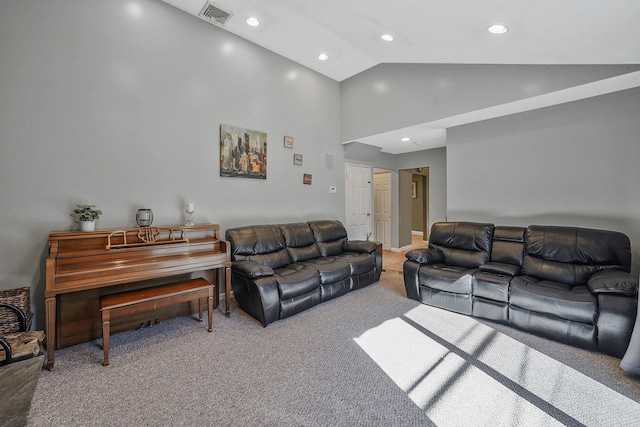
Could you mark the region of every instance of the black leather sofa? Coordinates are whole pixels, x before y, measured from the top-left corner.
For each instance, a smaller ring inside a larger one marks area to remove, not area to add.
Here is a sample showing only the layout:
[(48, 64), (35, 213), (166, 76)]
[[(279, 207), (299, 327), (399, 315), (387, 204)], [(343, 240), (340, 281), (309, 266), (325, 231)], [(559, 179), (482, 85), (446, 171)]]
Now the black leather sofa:
[(340, 221), (326, 220), (276, 225), (255, 225), (228, 229), (225, 234), (231, 245), (232, 271), (232, 287), (235, 298), (241, 308), (266, 326), (274, 321), (294, 315), (316, 305), (379, 281), (382, 269), (382, 256), (377, 243), (366, 241), (348, 241), (346, 229)]
[(638, 300), (638, 279), (630, 275), (631, 256), (630, 243), (627, 236), (619, 232), (571, 227), (532, 225), (526, 228), (496, 226), (487, 223), (454, 222), (450, 223), (436, 223), (432, 226), (428, 248), (408, 251), (403, 266), (404, 283), (408, 297), (430, 305), (507, 324), (534, 334), (575, 346), (597, 351), (620, 358), (625, 354), (633, 330)]

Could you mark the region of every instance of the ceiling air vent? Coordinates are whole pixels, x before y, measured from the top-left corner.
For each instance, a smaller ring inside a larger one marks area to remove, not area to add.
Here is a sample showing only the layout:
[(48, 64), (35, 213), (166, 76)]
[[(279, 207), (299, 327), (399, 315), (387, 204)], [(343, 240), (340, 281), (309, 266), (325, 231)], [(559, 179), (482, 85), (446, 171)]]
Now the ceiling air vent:
[(219, 26), (223, 26), (232, 15), (231, 14), (220, 9), (208, 2), (206, 2), (204, 6), (200, 12), (198, 16), (203, 19), (209, 22)]

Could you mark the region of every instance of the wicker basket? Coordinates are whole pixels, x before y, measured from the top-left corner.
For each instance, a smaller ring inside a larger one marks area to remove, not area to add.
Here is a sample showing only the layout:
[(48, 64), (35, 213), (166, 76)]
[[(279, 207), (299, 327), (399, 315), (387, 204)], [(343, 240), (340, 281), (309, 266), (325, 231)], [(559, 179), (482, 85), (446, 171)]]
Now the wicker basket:
[[(32, 317), (30, 299), (30, 286), (25, 287), (5, 290), (0, 290), (0, 302), (13, 305), (21, 309), (26, 314), (26, 330), (30, 329)], [(15, 332), (20, 331), (20, 319), (14, 311), (6, 307), (0, 307), (0, 334)]]

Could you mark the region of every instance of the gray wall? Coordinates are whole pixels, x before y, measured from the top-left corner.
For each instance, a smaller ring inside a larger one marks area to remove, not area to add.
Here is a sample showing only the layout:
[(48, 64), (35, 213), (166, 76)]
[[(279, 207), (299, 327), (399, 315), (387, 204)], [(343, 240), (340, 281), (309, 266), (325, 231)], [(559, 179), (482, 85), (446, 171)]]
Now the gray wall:
[(630, 237), (633, 255), (633, 272), (638, 273), (640, 250), (640, 163), (640, 87), (593, 98), (454, 128), (448, 130), (447, 161), (448, 220), (490, 221), (497, 224), (525, 226), (531, 224), (565, 225), (609, 229), (623, 232)]
[(598, 65), (594, 66), (568, 65), (476, 65), (444, 64), (382, 64), (341, 82), (341, 141), (348, 142), (363, 137), (422, 123), (483, 108), (497, 105), (638, 70), (639, 65)]
[[(153, 208), (157, 225), (182, 223), (186, 201), (195, 203), (195, 221), (219, 223), (223, 229), (243, 224), (344, 217), (344, 160), (339, 138), (339, 84), (158, 0), (46, 1), (0, 1), (0, 203), (0, 289), (30, 284), (41, 320), (46, 240), (50, 231), (73, 227), (69, 213), (76, 203), (96, 203), (103, 212), (98, 228), (135, 226), (135, 211), (141, 207)], [(267, 181), (219, 177), (219, 124), (240, 126), (268, 133), (268, 158)], [(294, 150), (283, 148), (284, 134), (295, 137)], [(303, 153), (303, 167), (293, 165), (293, 153)], [(313, 185), (302, 185), (303, 173), (313, 173)], [(140, 4), (140, 16), (130, 14), (130, 4)], [(333, 169), (327, 169), (325, 154), (333, 155)], [(329, 194), (329, 186), (337, 186), (338, 194)]]
[[(196, 203), (195, 222), (216, 222), (224, 229), (235, 225), (344, 217), (344, 154), (339, 141), (389, 130), (635, 70), (639, 66), (494, 66), (385, 64), (340, 83), (335, 82), (157, 0), (139, 0), (141, 15), (132, 14), (129, 0), (0, 1), (0, 224), (0, 289), (31, 284), (41, 325), (46, 239), (50, 231), (73, 227), (69, 212), (76, 203), (95, 203), (105, 212), (97, 227), (133, 226), (136, 209), (149, 206), (155, 212), (155, 224), (182, 223), (185, 202)], [(395, 156), (383, 153), (362, 163), (392, 171), (393, 185), (403, 185), (399, 170), (430, 167), (430, 223), (446, 219), (449, 201), (449, 219), (494, 217), (496, 223), (552, 222), (620, 229), (630, 235), (635, 246), (640, 245), (638, 197), (638, 92), (628, 92), (453, 129), (449, 147)], [(269, 136), (267, 181), (219, 177), (219, 125), (224, 123), (266, 132)], [(522, 170), (495, 156), (494, 148), (530, 167), (527, 177), (517, 176), (527, 188), (545, 188), (544, 201), (536, 203), (510, 186), (516, 172)], [(486, 202), (465, 186), (480, 183), (479, 177), (490, 180), (500, 191)], [(401, 204), (411, 203), (395, 195), (393, 240), (398, 248)], [(283, 148), (283, 135), (295, 137), (294, 150)], [(293, 153), (304, 154), (303, 167), (292, 166)], [(312, 186), (302, 185), (302, 173), (313, 173)], [(489, 174), (474, 156), (494, 166)], [(333, 169), (326, 167), (326, 154), (333, 156)], [(504, 203), (504, 191), (510, 191), (513, 202)], [(328, 186), (337, 186), (338, 194), (329, 194)]]
[[(395, 156), (395, 170), (430, 167), (430, 227), (435, 221), (454, 220), (485, 220), (497, 223), (524, 225), (542, 223), (597, 227), (621, 230), (630, 236), (633, 248), (640, 247), (640, 221), (637, 197), (639, 134), (639, 100), (635, 91), (627, 91), (455, 128), (447, 129), (447, 147)], [(341, 140), (345, 141), (495, 105), (638, 70), (638, 65), (557, 66), (536, 65), (382, 64), (341, 82)], [(409, 209), (399, 201), (400, 224), (410, 218), (402, 213)], [(638, 250), (634, 249), (634, 271), (638, 270)]]

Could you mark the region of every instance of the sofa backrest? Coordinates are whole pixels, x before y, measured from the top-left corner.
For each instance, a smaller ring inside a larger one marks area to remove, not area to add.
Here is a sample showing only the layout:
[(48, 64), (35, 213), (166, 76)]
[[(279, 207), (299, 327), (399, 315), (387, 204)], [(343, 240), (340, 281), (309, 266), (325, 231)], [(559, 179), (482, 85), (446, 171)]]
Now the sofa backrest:
[(493, 234), (490, 258), (490, 262), (497, 262), (521, 267), (523, 262), (523, 254), (525, 233), (527, 229), (523, 227), (495, 226)]
[(585, 285), (592, 274), (598, 271), (612, 269), (630, 272), (631, 258), (630, 241), (626, 235), (620, 232), (573, 227), (532, 225), (527, 228), (524, 253), (523, 274), (542, 280), (556, 281), (570, 285)]
[(317, 221), (308, 221), (309, 226), (312, 231), (318, 248), (322, 256), (331, 256), (340, 255), (343, 251), (343, 247), (344, 243), (347, 239), (347, 233), (345, 227), (340, 221), (334, 220), (317, 220)]
[(314, 235), (310, 227), (307, 223), (291, 223), (278, 225), (281, 231), (290, 257), (293, 262), (300, 262), (315, 258), (320, 257), (320, 253), (318, 249)]
[(276, 225), (256, 225), (229, 229), (225, 233), (226, 239), (231, 243), (231, 251), (232, 261), (248, 260), (252, 260), (268, 266), (272, 268), (279, 268), (291, 263), (291, 259), (285, 245), (285, 241), (280, 228)]
[(488, 262), (494, 228), (494, 224), (483, 223), (461, 222), (437, 222), (432, 225), (429, 240), (429, 247), (435, 248), (443, 253), (445, 264), (463, 267), (476, 268)]

